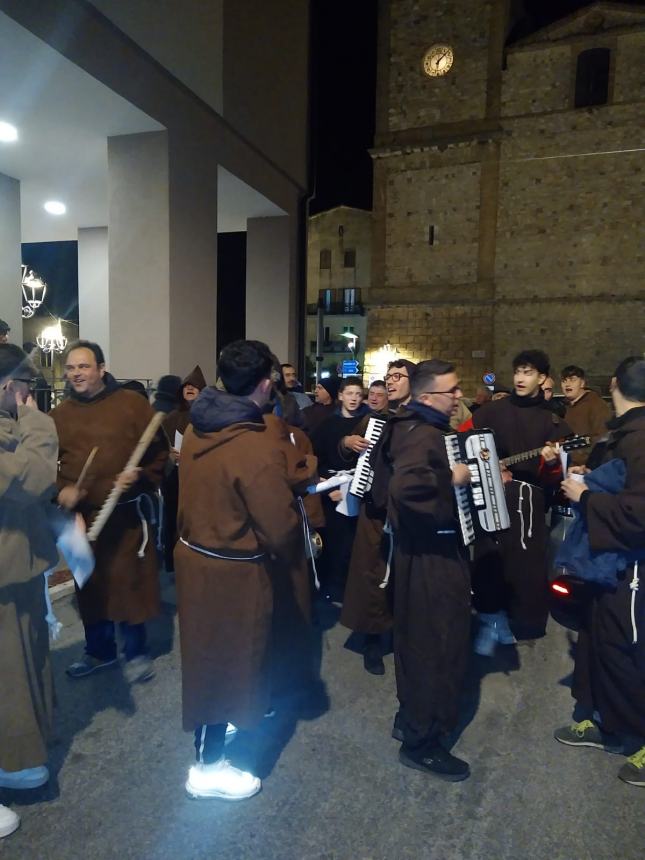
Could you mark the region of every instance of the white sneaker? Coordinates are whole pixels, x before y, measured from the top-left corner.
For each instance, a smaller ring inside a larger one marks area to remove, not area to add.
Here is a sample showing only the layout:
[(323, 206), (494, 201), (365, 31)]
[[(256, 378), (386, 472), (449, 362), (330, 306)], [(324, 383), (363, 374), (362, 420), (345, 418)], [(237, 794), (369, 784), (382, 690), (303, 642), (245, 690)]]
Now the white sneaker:
[(232, 801), (247, 799), (259, 792), (261, 788), (261, 780), (249, 773), (234, 767), (223, 757), (214, 764), (199, 764), (190, 768), (188, 779), (185, 786), (188, 794), (194, 798), (218, 798)]
[(125, 663), (123, 670), (126, 680), (131, 684), (144, 682), (153, 678), (155, 674), (153, 661), (148, 655), (140, 655)]
[(49, 771), (45, 765), (18, 771), (7, 771), (0, 769), (0, 787), (18, 790), (26, 790), (38, 788), (47, 783), (49, 779)]
[(20, 826), (20, 819), (18, 815), (6, 806), (0, 804), (0, 838), (6, 837), (15, 831)]

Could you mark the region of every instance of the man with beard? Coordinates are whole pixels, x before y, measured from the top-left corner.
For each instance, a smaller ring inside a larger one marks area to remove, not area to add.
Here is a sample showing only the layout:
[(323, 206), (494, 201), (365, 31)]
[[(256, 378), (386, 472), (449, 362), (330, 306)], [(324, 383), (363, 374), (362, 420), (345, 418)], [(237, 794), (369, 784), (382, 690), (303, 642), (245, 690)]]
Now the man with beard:
[[(618, 771), (619, 778), (631, 785), (645, 788), (645, 604), (640, 569), (645, 568), (645, 359), (631, 356), (619, 365), (611, 382), (611, 391), (616, 417), (608, 423), (610, 434), (604, 454), (603, 470), (615, 469), (624, 475), (624, 482), (616, 481), (616, 492), (591, 491), (585, 484), (570, 476), (561, 484), (568, 499), (579, 507), (580, 515), (586, 526), (590, 549), (596, 557), (604, 556), (615, 572), (615, 587), (596, 588), (590, 598), (576, 648), (572, 694), (577, 703), (577, 722), (555, 731), (555, 739), (568, 746), (591, 747), (622, 754), (624, 738), (632, 737), (639, 746)], [(575, 466), (572, 471), (584, 474), (590, 470)]]
[(549, 359), (541, 350), (525, 350), (513, 359), (514, 391), (509, 397), (482, 405), (473, 415), (471, 427), (493, 429), (499, 459), (537, 448), (541, 449), (541, 456), (511, 466), (505, 486), (506, 499), (511, 521), (510, 529), (494, 537), (484, 536), (476, 541), (473, 574), (474, 605), (479, 614), (480, 628), (475, 643), (475, 651), (482, 656), (492, 656), (497, 644), (515, 644), (516, 638), (531, 639), (544, 635), (548, 615), (547, 598), (547, 541), (544, 488), (560, 480), (560, 462), (556, 449), (548, 443), (570, 434), (570, 429), (558, 416), (546, 407), (542, 386), (549, 372)]
[(192, 426), (185, 435), (180, 463), (179, 540), (175, 552), (182, 667), (183, 729), (194, 734), (197, 763), (190, 769), (186, 790), (191, 797), (239, 800), (253, 796), (262, 787), (259, 777), (235, 767), (223, 756), (227, 723), (246, 730), (255, 729), (269, 708), (269, 665), (273, 596), (269, 563), (292, 568), (294, 556), (302, 552), (302, 530), (284, 461), (285, 456), (263, 418), (263, 410), (271, 397), (274, 358), (266, 345), (256, 341), (235, 341), (221, 352), (217, 371), (226, 391), (206, 387), (191, 409)]
[[(340, 622), (350, 629), (364, 635), (363, 657), (365, 670), (374, 675), (383, 675), (385, 671), (383, 658), (384, 646), (383, 639), (390, 634), (392, 627), (391, 603), (388, 589), (384, 587), (386, 575), (388, 550), (383, 538), (383, 531), (386, 515), (384, 508), (374, 504), (369, 491), (361, 504), (349, 568)], [(410, 401), (410, 376), (417, 366), (412, 362), (402, 359), (389, 365), (385, 380), (391, 414)], [(363, 421), (356, 429), (356, 434), (343, 442), (358, 454), (368, 446), (363, 436), (367, 422)]]
[(470, 621), (470, 579), (460, 540), (454, 500), (454, 487), (468, 485), (471, 473), (465, 464), (449, 465), (444, 436), (451, 432), (450, 419), (462, 394), (455, 368), (447, 362), (435, 359), (419, 363), (411, 379), (412, 400), (390, 420), (375, 468), (390, 470), (387, 516), (394, 534), (394, 651), (399, 708), (392, 735), (403, 740), (399, 759), (404, 765), (453, 782), (469, 777), (469, 764), (448, 752), (441, 739), (457, 725), (459, 699), (468, 658)]
[[(65, 670), (71, 678), (78, 679), (116, 664), (115, 622), (119, 624), (125, 660), (124, 674), (130, 683), (148, 680), (154, 675), (153, 663), (147, 653), (145, 622), (159, 614), (160, 604), (157, 553), (154, 540), (155, 510), (153, 497), (159, 485), (168, 456), (168, 446), (164, 433), (160, 432), (142, 460), (140, 469), (124, 470), (127, 462), (154, 413), (148, 401), (133, 391), (124, 390), (106, 370), (103, 352), (98, 344), (82, 340), (68, 346), (64, 361), (66, 377), (71, 386), (70, 397), (51, 412), (59, 437), (58, 502), (63, 508), (80, 511), (89, 527), (115, 484), (125, 491), (94, 545), (96, 564), (93, 574), (77, 596), (86, 642), (84, 655)], [(97, 451), (81, 486), (77, 482), (93, 448)]]

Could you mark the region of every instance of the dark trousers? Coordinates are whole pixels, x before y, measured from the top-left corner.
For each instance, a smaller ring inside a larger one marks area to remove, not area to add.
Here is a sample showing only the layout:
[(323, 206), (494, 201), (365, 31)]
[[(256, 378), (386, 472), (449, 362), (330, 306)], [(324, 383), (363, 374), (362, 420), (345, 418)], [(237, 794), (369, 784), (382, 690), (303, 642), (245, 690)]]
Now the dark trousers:
[(227, 724), (223, 724), (200, 725), (195, 730), (195, 738), (194, 742), (196, 753), (196, 759), (198, 763), (207, 764), (215, 763), (222, 756), (224, 749)]
[(343, 600), (357, 523), (357, 517), (348, 517), (338, 513), (335, 508), (336, 504), (323, 495), (323, 505), (326, 523), (323, 539), (323, 551), (320, 568), (321, 581), (322, 589), (334, 599)]
[(502, 610), (508, 612), (516, 637), (530, 637), (544, 635), (548, 613), (547, 560), (547, 534), (544, 505), (544, 495), (541, 488), (512, 481), (504, 486), (511, 524), (508, 530), (500, 533), (493, 538), (486, 536), (478, 539), (475, 546), (475, 557), (472, 570), (472, 586), (476, 611), (484, 613), (495, 613)]
[(453, 730), (457, 725), (460, 696), (469, 656), (470, 634), (470, 581), (467, 567), (456, 544), (431, 554), (416, 555), (405, 553), (397, 547), (395, 554), (394, 579), (394, 651), (397, 689), (405, 746), (415, 748), (436, 742), (438, 735)]
[[(117, 649), (115, 637), (115, 623), (106, 619), (92, 624), (85, 625), (86, 653), (100, 660), (114, 660), (117, 655)], [(125, 622), (119, 622), (119, 629), (123, 642), (123, 653), (127, 662), (145, 653), (146, 647), (146, 633), (145, 624), (141, 623), (132, 625)]]
[(631, 568), (620, 578), (616, 592), (605, 592), (592, 598), (587, 610), (584, 628), (580, 630), (576, 650), (572, 695), (589, 717), (595, 709), (600, 714), (603, 727), (607, 732), (632, 735), (645, 741), (645, 575), (640, 575), (641, 583), (635, 599), (635, 616), (637, 620), (637, 644), (633, 643), (631, 612), (632, 593), (630, 587), (633, 572)]

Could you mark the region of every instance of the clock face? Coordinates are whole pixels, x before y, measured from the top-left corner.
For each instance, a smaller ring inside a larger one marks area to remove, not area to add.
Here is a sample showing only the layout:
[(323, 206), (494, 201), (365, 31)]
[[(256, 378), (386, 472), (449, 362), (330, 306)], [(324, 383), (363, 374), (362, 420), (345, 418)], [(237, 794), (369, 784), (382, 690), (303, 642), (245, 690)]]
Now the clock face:
[(451, 68), (454, 60), (453, 50), (449, 45), (437, 44), (429, 48), (424, 55), (422, 64), (424, 73), (431, 77), (438, 77), (447, 74)]

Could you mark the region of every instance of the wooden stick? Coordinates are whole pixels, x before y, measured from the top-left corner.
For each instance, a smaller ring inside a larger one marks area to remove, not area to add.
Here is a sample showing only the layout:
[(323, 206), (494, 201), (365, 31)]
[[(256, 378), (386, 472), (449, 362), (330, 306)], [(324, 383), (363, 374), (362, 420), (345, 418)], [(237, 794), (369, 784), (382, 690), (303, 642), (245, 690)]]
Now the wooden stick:
[(99, 449), (97, 445), (91, 451), (88, 457), (76, 482), (75, 487), (77, 490), (81, 489), (82, 484), (93, 461)]
[[(146, 428), (124, 468), (123, 472), (136, 468), (147, 450), (164, 418), (164, 413), (159, 412), (154, 415)], [(124, 491), (115, 484), (95, 518), (87, 534), (88, 541), (96, 540), (117, 504), (118, 500)]]

